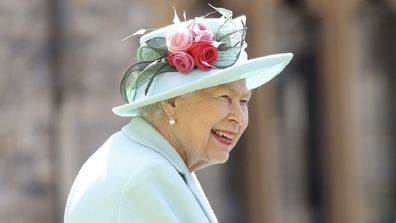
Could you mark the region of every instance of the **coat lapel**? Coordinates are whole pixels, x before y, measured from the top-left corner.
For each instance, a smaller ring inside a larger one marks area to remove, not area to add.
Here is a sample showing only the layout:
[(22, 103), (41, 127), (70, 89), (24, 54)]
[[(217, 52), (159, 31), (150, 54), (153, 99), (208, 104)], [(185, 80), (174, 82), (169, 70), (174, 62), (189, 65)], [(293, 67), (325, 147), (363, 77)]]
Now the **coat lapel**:
[(138, 143), (143, 145), (159, 153), (171, 163), (180, 174), (183, 178), (189, 188), (200, 205), (210, 222), (217, 223), (217, 220), (203, 191), (194, 173), (192, 175), (189, 171), (183, 160), (176, 150), (170, 144), (158, 131), (147, 122), (143, 119), (139, 117), (134, 117), (131, 122), (122, 128), (123, 133), (127, 135), (131, 139)]

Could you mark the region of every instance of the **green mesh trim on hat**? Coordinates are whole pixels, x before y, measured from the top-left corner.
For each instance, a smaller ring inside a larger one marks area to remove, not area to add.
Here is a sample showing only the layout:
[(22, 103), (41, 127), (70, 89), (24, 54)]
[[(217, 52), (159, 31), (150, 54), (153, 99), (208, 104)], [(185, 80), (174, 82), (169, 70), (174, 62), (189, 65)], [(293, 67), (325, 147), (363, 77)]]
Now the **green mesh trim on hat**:
[[(175, 75), (184, 75), (180, 73), (176, 73), (177, 69), (168, 62), (168, 54), (169, 52), (166, 43), (166, 39), (163, 37), (154, 37), (144, 42), (146, 45), (140, 46), (137, 51), (137, 63), (133, 64), (126, 72), (121, 82), (121, 95), (125, 102), (129, 103), (135, 100), (137, 89), (148, 82), (145, 91), (145, 95), (149, 90), (153, 79), (158, 75), (165, 72), (175, 72)], [(246, 26), (242, 20), (240, 24), (236, 24), (232, 17), (232, 11), (222, 8), (214, 7), (210, 5), (215, 11), (212, 12), (204, 16), (189, 20), (181, 24), (188, 27), (197, 20), (205, 22), (204, 18), (216, 12), (220, 13), (221, 17), (216, 19), (222, 22), (213, 33), (214, 40), (213, 41), (217, 48), (217, 62), (211, 69), (223, 69), (234, 65), (238, 58), (245, 42), (246, 30)], [(175, 21), (179, 20), (175, 14)], [(140, 29), (139, 34), (143, 32)]]

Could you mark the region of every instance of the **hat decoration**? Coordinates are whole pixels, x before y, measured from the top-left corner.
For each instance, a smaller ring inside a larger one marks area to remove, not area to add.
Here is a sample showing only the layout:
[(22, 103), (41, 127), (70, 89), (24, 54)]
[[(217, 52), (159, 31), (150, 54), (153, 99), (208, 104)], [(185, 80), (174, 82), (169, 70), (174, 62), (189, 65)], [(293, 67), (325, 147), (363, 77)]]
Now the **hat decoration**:
[[(245, 42), (246, 26), (242, 20), (242, 28), (235, 23), (232, 18), (232, 11), (222, 8), (215, 7), (209, 4), (215, 10), (207, 15), (183, 22), (180, 22), (175, 9), (174, 27), (166, 32), (164, 37), (154, 37), (145, 41), (146, 45), (140, 46), (137, 50), (137, 63), (133, 64), (126, 72), (121, 82), (121, 92), (123, 100), (128, 103), (134, 101), (138, 88), (146, 83), (145, 94), (146, 96), (152, 83), (156, 75), (166, 72), (177, 72), (181, 75), (188, 75), (193, 69), (198, 69), (204, 72), (214, 69), (223, 69), (232, 66), (237, 60)], [(215, 30), (211, 30), (210, 27), (203, 23), (204, 18), (216, 12), (220, 13), (223, 23)], [(131, 36), (143, 34), (148, 30), (142, 29)]]

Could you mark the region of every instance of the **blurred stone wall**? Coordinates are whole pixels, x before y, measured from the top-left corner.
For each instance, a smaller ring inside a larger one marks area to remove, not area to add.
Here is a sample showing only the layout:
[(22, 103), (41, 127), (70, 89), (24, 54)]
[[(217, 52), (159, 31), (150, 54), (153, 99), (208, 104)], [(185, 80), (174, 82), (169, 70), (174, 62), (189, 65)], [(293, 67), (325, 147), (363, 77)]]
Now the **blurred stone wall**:
[(28, 222), (53, 222), (54, 217), (53, 198), (54, 186), (51, 155), (50, 140), (51, 123), (49, 118), (52, 112), (49, 64), (48, 47), (49, 24), (48, 19), (48, 2), (41, 0), (35, 0), (23, 2), (8, 0), (1, 0), (0, 5), (0, 65), (1, 69), (0, 80), (0, 194), (0, 221), (13, 223)]
[(144, 23), (141, 9), (143, 2), (134, 2), (134, 7), (125, 8), (125, 1), (115, 1), (110, 4), (106, 1), (49, 1), (35, 0), (24, 2), (1, 0), (0, 5), (0, 60), (2, 71), (0, 77), (0, 155), (0, 222), (18, 223), (27, 222), (36, 222), (45, 223), (62, 222), (64, 203), (72, 182), (81, 165), (92, 152), (105, 141), (108, 136), (119, 129), (128, 120), (119, 118), (112, 114), (111, 107), (122, 103), (119, 93), (119, 83), (126, 67), (133, 59), (135, 41), (120, 42), (122, 38), (134, 31)]

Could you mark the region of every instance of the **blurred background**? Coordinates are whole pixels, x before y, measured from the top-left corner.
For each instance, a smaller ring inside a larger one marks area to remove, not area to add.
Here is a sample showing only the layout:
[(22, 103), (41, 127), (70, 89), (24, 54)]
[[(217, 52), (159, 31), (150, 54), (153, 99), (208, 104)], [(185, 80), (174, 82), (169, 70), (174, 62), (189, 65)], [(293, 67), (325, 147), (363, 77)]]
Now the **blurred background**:
[(62, 222), (65, 201), (73, 180), (84, 161), (112, 134), (130, 120), (112, 115), (111, 108), (123, 103), (119, 91), (119, 84), (125, 71), (135, 60), (138, 38), (132, 38), (122, 42), (123, 38), (142, 28), (156, 28), (172, 23), (174, 5), (181, 16), (184, 9), (189, 19), (212, 11), (208, 3), (233, 10), (235, 16), (246, 15), (248, 28), (248, 51), (251, 58), (274, 53), (293, 52), (295, 57), (283, 73), (265, 87), (255, 91), (250, 108), (250, 126), (226, 164), (210, 167), (197, 173), (220, 222), (235, 223), (376, 223), (393, 222), (396, 203), (396, 0), (221, 0), (215, 1), (183, 0), (34, 0), (26, 1), (0, 0), (0, 222), (17, 223), (51, 223)]

